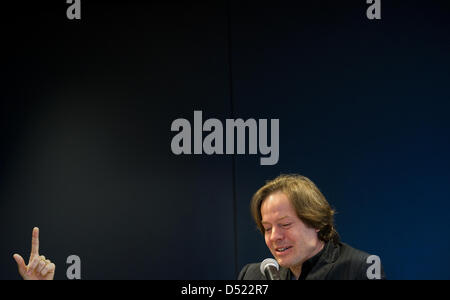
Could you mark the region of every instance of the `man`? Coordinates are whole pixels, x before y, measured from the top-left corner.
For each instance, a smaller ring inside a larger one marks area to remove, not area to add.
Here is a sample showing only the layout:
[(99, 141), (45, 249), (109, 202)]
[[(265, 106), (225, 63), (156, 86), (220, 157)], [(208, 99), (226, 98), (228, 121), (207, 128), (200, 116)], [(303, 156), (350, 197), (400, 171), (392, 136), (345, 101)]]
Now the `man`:
[[(385, 275), (381, 266), (372, 266), (372, 257), (368, 260), (369, 254), (353, 248), (346, 244), (341, 242), (338, 234), (334, 226), (334, 212), (323, 195), (313, 182), (304, 176), (296, 175), (282, 175), (270, 181), (256, 192), (252, 199), (251, 206), (252, 215), (258, 227), (263, 234), (267, 246), (280, 266), (280, 275), (282, 279), (308, 279), (385, 279)], [(245, 265), (237, 279), (252, 280), (266, 279), (261, 272), (259, 263)], [(378, 258), (374, 263), (380, 263)]]
[(55, 270), (56, 266), (50, 260), (46, 259), (44, 255), (39, 255), (39, 228), (35, 227), (32, 233), (32, 245), (30, 257), (28, 265), (25, 265), (24, 259), (18, 254), (14, 254), (13, 256), (18, 266), (19, 275), (20, 274), (24, 280), (54, 280)]

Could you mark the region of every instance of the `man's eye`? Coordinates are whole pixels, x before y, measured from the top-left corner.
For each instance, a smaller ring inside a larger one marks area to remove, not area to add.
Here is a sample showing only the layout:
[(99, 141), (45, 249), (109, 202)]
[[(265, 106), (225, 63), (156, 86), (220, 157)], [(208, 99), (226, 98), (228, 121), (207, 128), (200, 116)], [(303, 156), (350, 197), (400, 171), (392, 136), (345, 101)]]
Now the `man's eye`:
[(282, 224), (283, 227), (290, 227), (288, 226), (292, 225), (292, 223), (288, 223), (286, 224)]
[(271, 228), (265, 228), (265, 230), (264, 228), (265, 232), (270, 232), (271, 230)]

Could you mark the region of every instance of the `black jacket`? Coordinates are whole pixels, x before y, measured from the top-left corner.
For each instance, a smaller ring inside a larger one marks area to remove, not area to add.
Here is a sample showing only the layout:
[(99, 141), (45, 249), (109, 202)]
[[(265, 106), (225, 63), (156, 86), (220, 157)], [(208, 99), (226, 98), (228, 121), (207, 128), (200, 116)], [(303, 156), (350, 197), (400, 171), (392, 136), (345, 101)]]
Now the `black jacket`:
[[(362, 251), (353, 248), (346, 244), (341, 242), (335, 243), (330, 241), (326, 243), (323, 250), (315, 256), (305, 262), (302, 266), (302, 273), (299, 279), (314, 280), (365, 280), (369, 279), (367, 275), (367, 269), (373, 265), (373, 261), (366, 262), (370, 255)], [(266, 280), (265, 276), (260, 271), (260, 263), (255, 263), (244, 266), (238, 277), (239, 280)], [(283, 280), (287, 280), (291, 279), (292, 273), (288, 268), (280, 267), (280, 275)], [(381, 274), (381, 279), (386, 279), (382, 266), (380, 265)]]

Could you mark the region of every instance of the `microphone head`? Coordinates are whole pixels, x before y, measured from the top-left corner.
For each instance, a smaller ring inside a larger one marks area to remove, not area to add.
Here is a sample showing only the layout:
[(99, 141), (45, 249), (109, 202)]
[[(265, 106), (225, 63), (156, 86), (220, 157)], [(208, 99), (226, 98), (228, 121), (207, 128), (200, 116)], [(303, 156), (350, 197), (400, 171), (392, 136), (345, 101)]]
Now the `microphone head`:
[(269, 266), (274, 266), (278, 271), (279, 269), (279, 265), (277, 261), (275, 259), (271, 258), (266, 258), (268, 259), (263, 260), (260, 265), (260, 270), (263, 275), (265, 275), (265, 269)]

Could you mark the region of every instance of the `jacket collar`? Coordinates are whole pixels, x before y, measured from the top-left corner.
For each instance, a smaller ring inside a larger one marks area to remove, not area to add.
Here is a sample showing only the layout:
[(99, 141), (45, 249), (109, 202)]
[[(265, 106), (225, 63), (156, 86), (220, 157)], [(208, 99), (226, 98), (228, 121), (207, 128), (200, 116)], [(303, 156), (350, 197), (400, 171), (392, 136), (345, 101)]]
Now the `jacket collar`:
[[(331, 241), (328, 241), (325, 245), (322, 253), (316, 264), (314, 265), (306, 278), (307, 280), (314, 279), (318, 279), (315, 277), (320, 276), (322, 279), (324, 272), (328, 273), (339, 256), (340, 251), (338, 245)], [(292, 275), (290, 268), (280, 267), (280, 276), (282, 280), (290, 280)], [(320, 273), (318, 272), (320, 269)]]
[(325, 246), (324, 251), (322, 255), (318, 261), (312, 269), (308, 275), (306, 279), (312, 280), (322, 278), (326, 278), (326, 276), (329, 272), (333, 266), (334, 262), (338, 259), (340, 252), (338, 244), (337, 244), (332, 241), (328, 241)]

